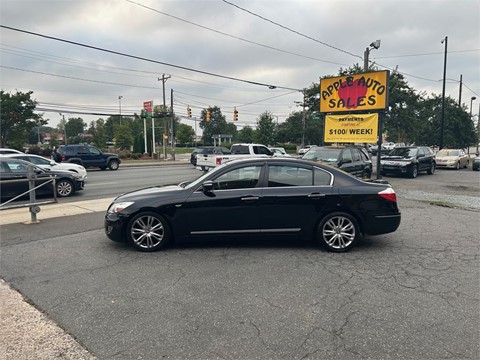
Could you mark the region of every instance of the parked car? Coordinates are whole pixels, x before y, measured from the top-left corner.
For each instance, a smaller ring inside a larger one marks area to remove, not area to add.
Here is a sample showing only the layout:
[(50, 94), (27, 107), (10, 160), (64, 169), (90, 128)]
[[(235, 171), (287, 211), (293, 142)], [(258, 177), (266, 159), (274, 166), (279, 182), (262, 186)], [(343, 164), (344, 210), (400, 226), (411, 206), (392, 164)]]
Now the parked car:
[[(378, 144), (367, 144), (367, 150), (372, 156), (376, 156), (378, 152)], [(387, 154), (390, 150), (391, 149), (387, 149), (382, 143), (381, 148), (381, 155)]]
[(197, 164), (197, 155), (202, 154), (219, 154), (217, 155), (226, 154), (231, 154), (230, 149), (226, 148), (227, 147), (215, 146), (203, 146), (201, 147), (195, 148), (192, 152), (190, 158), (190, 163), (194, 166), (198, 165)]
[(105, 153), (93, 146), (86, 144), (73, 144), (71, 145), (60, 145), (57, 151), (61, 158), (61, 162), (69, 162), (78, 164), (83, 166), (86, 168), (93, 167), (97, 167), (104, 170), (108, 167), (111, 170), (118, 170), (121, 161), (117, 154), (109, 153)]
[(436, 166), (435, 154), (432, 149), (426, 146), (409, 146), (407, 147), (397, 147), (390, 151), (387, 156), (382, 156), (380, 163), (380, 170), (382, 175), (390, 174), (399, 175), (406, 175), (412, 178), (416, 178), (419, 172), (425, 171), (430, 175), (434, 174)]
[(71, 171), (79, 174), (84, 181), (87, 177), (87, 172), (85, 168), (81, 165), (73, 163), (58, 163), (53, 160), (37, 155), (31, 154), (9, 154), (3, 156), (5, 157), (19, 159), (32, 163), (41, 168), (45, 170), (56, 170)]
[(442, 149), (436, 153), (435, 158), (436, 156), (436, 167), (438, 168), (443, 167), (448, 168), (452, 168), (457, 170), (461, 168), (467, 168), (469, 163), (469, 159), (467, 155), (464, 150), (460, 149)]
[(385, 149), (390, 150), (394, 149), (396, 146), (396, 144), (392, 142), (385, 142), (382, 144)]
[(291, 157), (291, 155), (289, 155), (283, 147), (269, 147), (269, 150), (272, 151), (274, 157)]
[(171, 241), (180, 242), (224, 238), (248, 238), (263, 235), (288, 235), (314, 240), (331, 251), (340, 252), (350, 250), (363, 234), (379, 235), (395, 231), (400, 223), (401, 215), (397, 205), (395, 192), (389, 184), (363, 181), (335, 168), (319, 163), (293, 158), (248, 158), (230, 161), (214, 168), (194, 181), (174, 185), (148, 188), (121, 195), (111, 203), (105, 216), (105, 230), (107, 237), (114, 241), (127, 242), (140, 251), (153, 251), (161, 249)]
[(370, 178), (372, 173), (372, 163), (366, 149), (359, 147), (347, 146), (349, 147), (330, 147), (327, 146), (323, 147), (312, 147), (302, 158), (306, 160), (317, 161), (331, 165), (358, 177), (366, 178)]
[[(51, 180), (51, 176), (55, 176), (56, 180), (55, 191), (59, 197), (67, 197), (84, 188), (84, 181), (78, 173), (67, 171), (52, 170), (48, 171), (40, 168), (28, 162), (19, 159), (4, 157), (0, 157), (0, 193), (2, 200), (9, 200), (29, 190), (29, 178), (28, 167), (33, 165), (33, 170), (35, 174), (35, 186), (38, 186)], [(48, 183), (36, 189), (36, 195), (52, 195), (54, 191), (53, 186)]]
[(480, 171), (480, 156), (477, 154), (475, 158), (473, 159), (472, 166), (472, 170), (475, 171)]
[(13, 149), (7, 148), (6, 148), (0, 148), (0, 155), (9, 154), (23, 154), (23, 152)]
[(299, 149), (297, 152), (297, 154), (302, 156), (311, 148), (316, 146), (314, 145), (305, 145), (304, 147)]

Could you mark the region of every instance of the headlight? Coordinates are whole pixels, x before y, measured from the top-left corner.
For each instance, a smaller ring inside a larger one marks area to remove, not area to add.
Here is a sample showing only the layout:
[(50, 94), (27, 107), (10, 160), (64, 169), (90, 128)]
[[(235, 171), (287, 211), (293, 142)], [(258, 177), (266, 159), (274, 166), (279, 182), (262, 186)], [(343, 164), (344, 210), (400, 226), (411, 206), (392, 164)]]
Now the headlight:
[(117, 213), (123, 210), (134, 203), (135, 202), (119, 202), (117, 203), (112, 203), (108, 209), (107, 212), (110, 213)]

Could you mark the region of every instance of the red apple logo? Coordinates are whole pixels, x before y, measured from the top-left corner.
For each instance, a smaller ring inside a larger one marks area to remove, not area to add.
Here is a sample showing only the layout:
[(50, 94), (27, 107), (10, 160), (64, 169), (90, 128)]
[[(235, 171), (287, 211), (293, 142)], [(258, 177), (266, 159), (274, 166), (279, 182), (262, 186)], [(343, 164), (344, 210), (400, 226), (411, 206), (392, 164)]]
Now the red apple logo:
[(346, 109), (353, 109), (357, 108), (361, 104), (365, 104), (364, 100), (367, 92), (367, 87), (364, 81), (362, 81), (362, 84), (358, 84), (360, 79), (358, 79), (353, 82), (353, 84), (349, 86), (346, 82), (344, 83), (345, 87), (340, 87), (338, 90), (338, 95), (345, 105)]

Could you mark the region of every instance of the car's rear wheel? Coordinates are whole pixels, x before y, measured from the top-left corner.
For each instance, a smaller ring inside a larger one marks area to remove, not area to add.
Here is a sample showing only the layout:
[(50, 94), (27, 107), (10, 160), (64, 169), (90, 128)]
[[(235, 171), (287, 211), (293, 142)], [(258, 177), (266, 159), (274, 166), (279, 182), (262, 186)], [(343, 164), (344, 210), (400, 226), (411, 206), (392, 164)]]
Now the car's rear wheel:
[(117, 170), (119, 167), (119, 162), (116, 160), (110, 160), (110, 162), (108, 164), (109, 169), (112, 170)]
[(360, 229), (356, 220), (349, 214), (341, 212), (336, 212), (326, 216), (320, 223), (317, 229), (317, 239), (320, 244), (328, 250), (334, 252), (343, 252), (347, 251), (354, 246), (360, 235)]
[(429, 169), (427, 170), (427, 174), (432, 175), (434, 174), (435, 170), (436, 166), (435, 168), (435, 163), (432, 162)]
[(416, 178), (418, 174), (418, 166), (416, 165), (414, 165), (411, 170), (409, 175), (410, 175), (411, 178)]
[(133, 217), (129, 223), (128, 228), (128, 236), (130, 241), (135, 248), (141, 251), (150, 252), (159, 250), (167, 244), (171, 237), (168, 225), (165, 219), (160, 215), (153, 212), (142, 212)]
[(73, 194), (74, 191), (72, 182), (68, 180), (62, 179), (56, 182), (56, 187), (57, 195), (60, 197), (67, 197)]
[(362, 174), (362, 178), (365, 179), (370, 179), (371, 177), (371, 173), (369, 169), (365, 169)]

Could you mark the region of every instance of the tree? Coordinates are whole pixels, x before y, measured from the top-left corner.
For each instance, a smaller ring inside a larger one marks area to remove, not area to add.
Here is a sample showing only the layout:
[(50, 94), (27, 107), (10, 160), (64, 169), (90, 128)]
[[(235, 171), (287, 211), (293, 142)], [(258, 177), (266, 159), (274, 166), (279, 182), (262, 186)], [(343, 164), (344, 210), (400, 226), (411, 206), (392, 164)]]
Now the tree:
[(22, 148), (27, 139), (29, 133), (34, 127), (47, 124), (47, 121), (42, 119), (42, 116), (34, 113), (37, 103), (35, 100), (31, 99), (32, 91), (26, 93), (16, 92), (15, 94), (7, 93), (1, 90), (0, 95), (1, 114), (0, 121), (0, 147), (12, 146), (13, 147)]
[(122, 150), (130, 150), (133, 145), (134, 137), (131, 129), (133, 124), (131, 124), (132, 120), (127, 118), (123, 118), (122, 123), (117, 126), (115, 130), (115, 143), (116, 147)]
[(276, 125), (273, 119), (273, 115), (268, 111), (264, 111), (266, 112), (262, 113), (257, 121), (257, 126), (255, 134), (255, 140), (259, 143), (263, 144), (267, 146), (275, 144), (275, 139)]
[(255, 138), (255, 130), (249, 126), (245, 126), (245, 127), (238, 131), (236, 137), (236, 141), (237, 141), (241, 143), (253, 143)]
[(105, 126), (105, 121), (101, 118), (99, 119), (91, 122), (88, 131), (88, 133), (93, 134), (92, 141), (98, 148), (103, 149), (105, 148), (107, 139), (106, 137)]
[(189, 125), (183, 124), (178, 124), (176, 128), (176, 138), (178, 143), (187, 145), (194, 142), (195, 136), (195, 132), (193, 128)]
[[(199, 124), (200, 128), (203, 129), (203, 134), (202, 139), (204, 144), (213, 144), (213, 135), (224, 134), (235, 136), (236, 130), (236, 126), (233, 124), (227, 124), (225, 117), (222, 113), (220, 108), (216, 106), (205, 109), (201, 111), (201, 120)], [(210, 113), (210, 120), (208, 123), (206, 116), (208, 110)]]

